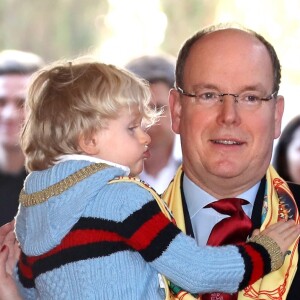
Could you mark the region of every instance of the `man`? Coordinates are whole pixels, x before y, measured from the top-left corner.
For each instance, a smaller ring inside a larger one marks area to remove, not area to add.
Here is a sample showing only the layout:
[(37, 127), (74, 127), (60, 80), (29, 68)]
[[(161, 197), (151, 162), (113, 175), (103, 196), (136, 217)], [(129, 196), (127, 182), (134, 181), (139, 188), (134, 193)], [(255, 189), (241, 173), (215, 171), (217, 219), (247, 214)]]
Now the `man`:
[(171, 129), (171, 120), (168, 102), (169, 90), (174, 87), (175, 75), (175, 58), (167, 55), (146, 55), (134, 59), (127, 64), (126, 68), (133, 73), (149, 82), (152, 95), (151, 104), (158, 109), (163, 109), (164, 111), (159, 123), (149, 129), (148, 133), (152, 139), (149, 148), (152, 156), (144, 162), (144, 169), (140, 176), (140, 178), (152, 186), (158, 193), (162, 193), (169, 184), (181, 162), (181, 152), (179, 140)]
[[(199, 32), (185, 42), (179, 53), (176, 68), (176, 88), (170, 92), (170, 105), (173, 131), (181, 136), (183, 162), (174, 179), (163, 196), (173, 212), (178, 226), (188, 234), (194, 236), (199, 245), (205, 245), (215, 224), (229, 215), (222, 215), (212, 208), (204, 208), (208, 204), (221, 198), (236, 197), (250, 201), (243, 208), (247, 215), (252, 217), (253, 228), (261, 228), (282, 218), (287, 219), (292, 218), (299, 222), (298, 210), (295, 201), (299, 204), (300, 187), (293, 184), (286, 185), (269, 165), (272, 153), (273, 141), (281, 134), (281, 123), (284, 107), (284, 98), (278, 95), (281, 73), (279, 61), (273, 47), (261, 36), (244, 28), (211, 27)], [(299, 298), (300, 272), (296, 270), (298, 255), (297, 243), (295, 243), (282, 269), (271, 274), (239, 293), (238, 299), (282, 299), (294, 300)], [(216, 293), (205, 299), (237, 299)], [(184, 294), (179, 292), (178, 298)]]
[(23, 104), (25, 99), (26, 88), (31, 74), (42, 66), (42, 59), (34, 54), (26, 52), (14, 50), (5, 50), (0, 53), (0, 200), (0, 226), (10, 221), (15, 215), (17, 211), (19, 193), (22, 187), (26, 175), (24, 167), (24, 157), (19, 145), (19, 131), (24, 118)]

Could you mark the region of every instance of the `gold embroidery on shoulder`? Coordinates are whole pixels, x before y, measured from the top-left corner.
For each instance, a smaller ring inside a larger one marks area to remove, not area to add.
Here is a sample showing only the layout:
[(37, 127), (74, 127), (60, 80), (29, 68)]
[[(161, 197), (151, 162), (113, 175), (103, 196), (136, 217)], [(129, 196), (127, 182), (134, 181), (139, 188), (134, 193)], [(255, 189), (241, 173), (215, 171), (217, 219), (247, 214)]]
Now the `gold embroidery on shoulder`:
[(51, 197), (56, 196), (62, 193), (73, 186), (77, 183), (97, 172), (109, 167), (109, 165), (102, 163), (95, 163), (93, 164), (81, 169), (74, 173), (70, 175), (61, 181), (53, 185), (52, 185), (45, 189), (35, 193), (29, 194), (25, 193), (23, 188), (19, 197), (19, 201), (22, 205), (26, 207), (35, 205), (40, 204), (46, 201)]

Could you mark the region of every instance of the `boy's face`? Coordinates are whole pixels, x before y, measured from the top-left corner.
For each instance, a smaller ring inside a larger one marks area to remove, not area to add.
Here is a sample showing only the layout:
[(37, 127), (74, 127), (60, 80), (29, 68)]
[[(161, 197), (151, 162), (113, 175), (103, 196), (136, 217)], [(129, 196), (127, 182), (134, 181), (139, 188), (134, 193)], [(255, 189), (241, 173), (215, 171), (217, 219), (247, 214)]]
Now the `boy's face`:
[(151, 140), (150, 136), (144, 130), (141, 125), (142, 118), (137, 108), (132, 107), (130, 113), (128, 108), (122, 109), (118, 118), (112, 120), (108, 120), (106, 128), (99, 130), (94, 136), (96, 142), (97, 140), (97, 150), (94, 156), (106, 160), (129, 167), (130, 169), (130, 175), (135, 176), (139, 174), (143, 170), (144, 160), (150, 157), (150, 153), (148, 149), (148, 145)]

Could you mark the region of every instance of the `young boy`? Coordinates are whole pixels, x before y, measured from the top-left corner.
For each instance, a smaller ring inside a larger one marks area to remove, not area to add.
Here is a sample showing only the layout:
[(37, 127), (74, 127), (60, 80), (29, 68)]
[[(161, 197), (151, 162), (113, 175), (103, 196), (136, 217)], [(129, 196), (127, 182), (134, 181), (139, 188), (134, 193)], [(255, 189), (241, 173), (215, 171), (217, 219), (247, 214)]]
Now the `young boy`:
[(121, 177), (138, 175), (143, 170), (143, 161), (149, 157), (148, 145), (151, 139), (144, 129), (155, 122), (160, 113), (148, 107), (150, 96), (147, 84), (122, 69), (92, 61), (79, 60), (67, 63), (56, 63), (39, 71), (31, 84), (26, 102), (27, 117), (21, 136), (21, 145), (26, 157), (26, 167), (29, 172), (20, 196), (20, 206), (16, 222), (16, 233), (22, 252), (18, 267), (21, 295), (26, 299), (165, 299), (169, 297), (166, 282), (160, 274), (164, 275), (172, 282), (194, 293), (201, 293), (213, 291), (235, 292), (269, 272), (280, 267), (283, 260), (282, 254), (296, 237), (292, 223), (278, 224), (269, 228), (254, 242), (224, 248), (197, 247), (193, 239), (185, 235), (163, 214), (160, 207), (168, 214), (167, 210), (154, 191), (136, 179)]

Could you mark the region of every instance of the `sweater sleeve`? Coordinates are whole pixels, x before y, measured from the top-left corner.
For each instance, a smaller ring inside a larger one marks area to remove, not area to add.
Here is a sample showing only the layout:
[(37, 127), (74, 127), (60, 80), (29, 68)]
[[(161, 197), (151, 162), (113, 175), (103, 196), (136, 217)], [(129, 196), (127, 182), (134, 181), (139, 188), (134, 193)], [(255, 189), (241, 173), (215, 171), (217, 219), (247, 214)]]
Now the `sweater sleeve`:
[(118, 229), (119, 233), (133, 250), (138, 251), (146, 261), (150, 263), (158, 272), (164, 275), (171, 281), (177, 285), (193, 293), (197, 292), (201, 293), (212, 292), (223, 292), (232, 293), (242, 289), (260, 278), (270, 272), (271, 268), (271, 259), (266, 249), (263, 247), (254, 243), (241, 244), (236, 246), (211, 247), (207, 246), (203, 247), (197, 246), (195, 240), (182, 233), (162, 212), (150, 193), (137, 186), (129, 188), (127, 183), (126, 188), (122, 189), (122, 197), (115, 194), (115, 198), (128, 198), (122, 210), (126, 215), (119, 224)]

